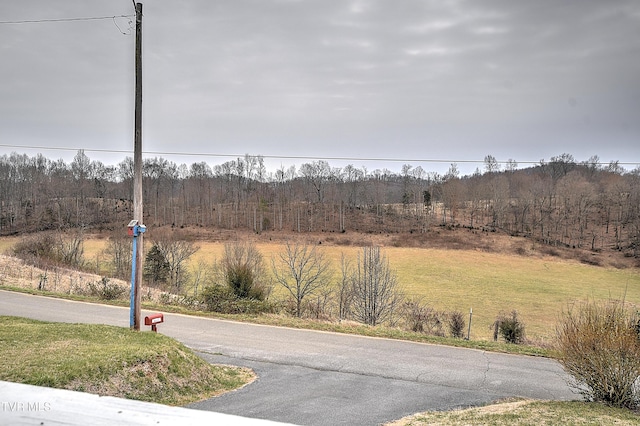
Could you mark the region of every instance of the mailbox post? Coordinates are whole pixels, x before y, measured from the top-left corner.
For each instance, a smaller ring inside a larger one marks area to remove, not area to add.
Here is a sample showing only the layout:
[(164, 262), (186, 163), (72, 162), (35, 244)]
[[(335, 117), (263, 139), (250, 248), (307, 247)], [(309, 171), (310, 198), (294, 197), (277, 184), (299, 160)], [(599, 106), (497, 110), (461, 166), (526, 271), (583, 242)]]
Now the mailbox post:
[(145, 325), (150, 325), (153, 332), (157, 332), (157, 324), (162, 323), (164, 322), (163, 315), (162, 313), (154, 313), (156, 314), (152, 314), (145, 317), (144, 320)]
[(133, 237), (132, 256), (131, 290), (130, 293), (130, 328), (134, 329), (135, 323), (135, 302), (136, 298), (135, 289), (136, 270), (137, 266), (136, 264), (137, 252), (137, 237), (146, 231), (146, 226), (138, 224), (138, 220), (132, 220), (128, 225), (128, 235)]

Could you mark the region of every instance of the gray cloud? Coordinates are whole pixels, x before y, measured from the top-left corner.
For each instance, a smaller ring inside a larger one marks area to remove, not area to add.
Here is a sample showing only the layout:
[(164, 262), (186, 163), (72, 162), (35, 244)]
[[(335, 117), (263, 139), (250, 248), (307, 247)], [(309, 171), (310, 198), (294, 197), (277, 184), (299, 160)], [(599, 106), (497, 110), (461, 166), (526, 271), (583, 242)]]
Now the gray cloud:
[[(605, 161), (640, 162), (640, 5), (634, 1), (452, 1), (236, 0), (218, 1), (186, 0), (179, 3), (144, 1), (144, 141), (146, 150), (294, 156), (477, 160), (489, 153), (502, 160), (533, 161), (567, 152), (582, 160), (596, 153)], [(126, 17), (109, 20), (67, 23), (0, 25), (0, 81), (0, 144), (127, 148), (131, 145), (133, 97), (133, 37), (120, 34), (129, 27)], [(110, 2), (60, 1), (54, 6), (43, 0), (0, 5), (0, 16), (7, 20), (131, 14), (133, 5), (125, 0)]]

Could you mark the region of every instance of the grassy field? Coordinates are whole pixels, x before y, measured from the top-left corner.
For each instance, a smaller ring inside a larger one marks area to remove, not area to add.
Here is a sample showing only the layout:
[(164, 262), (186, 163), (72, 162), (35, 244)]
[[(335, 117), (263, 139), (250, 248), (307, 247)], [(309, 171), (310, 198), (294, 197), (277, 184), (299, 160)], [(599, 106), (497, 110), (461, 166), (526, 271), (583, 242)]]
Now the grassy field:
[[(632, 305), (640, 307), (640, 272), (637, 268), (619, 269), (587, 265), (579, 262), (537, 255), (524, 256), (476, 251), (412, 248), (385, 247), (383, 251), (398, 276), (404, 294), (409, 297), (422, 299), (436, 309), (462, 312), (468, 321), (470, 308), (474, 310), (470, 338), (477, 340), (487, 340), (492, 338), (492, 325), (498, 315), (516, 310), (526, 327), (526, 335), (535, 343), (544, 345), (552, 340), (559, 315), (573, 303), (587, 300), (624, 299)], [(192, 266), (203, 260), (210, 264), (221, 258), (224, 244), (216, 242), (198, 242), (199, 250), (191, 259)], [(339, 273), (340, 258), (343, 253), (354, 262), (359, 248), (324, 244), (322, 248), (332, 260), (336, 277)], [(99, 265), (106, 259), (102, 253), (106, 240), (94, 238), (85, 242), (85, 257), (89, 265)], [(258, 241), (257, 245), (270, 268), (270, 258), (284, 248), (281, 243)], [(0, 238), (0, 252), (9, 248), (17, 239)], [(273, 297), (285, 297), (282, 288), (274, 288)]]
[(16, 237), (4, 237), (0, 238), (0, 253), (7, 253), (15, 243), (19, 241), (20, 239)]
[(211, 397), (242, 386), (253, 380), (254, 374), (249, 370), (232, 367), (210, 365), (180, 343), (163, 335), (149, 332), (135, 332), (125, 328), (97, 325), (51, 323), (12, 317), (0, 316), (0, 380), (81, 391), (173, 405), (183, 405)]
[[(529, 257), (472, 251), (385, 247), (383, 251), (396, 273), (405, 295), (422, 299), (438, 310), (458, 310), (467, 315), (473, 309), (471, 339), (492, 339), (491, 326), (499, 314), (517, 310), (526, 327), (528, 337), (544, 344), (554, 335), (556, 323), (563, 310), (567, 309), (571, 303), (594, 299), (624, 299), (630, 303), (640, 307), (640, 271), (636, 269), (619, 269), (599, 267), (552, 258)], [(222, 258), (223, 245), (219, 243), (199, 243), (200, 249), (194, 256), (194, 263), (201, 259), (211, 261)], [(355, 261), (359, 247), (347, 247), (325, 246), (326, 253), (332, 260), (337, 275), (342, 254)], [(281, 244), (259, 243), (258, 247), (269, 264), (272, 255), (283, 249)], [(274, 295), (283, 294), (275, 288)]]
[(491, 334), (490, 326), (500, 312), (508, 313), (516, 309), (527, 328), (527, 336), (538, 339), (545, 339), (552, 335), (559, 315), (572, 302), (589, 299), (625, 298), (629, 303), (640, 304), (640, 275), (637, 270), (622, 270), (590, 266), (574, 262), (485, 253), (472, 251), (458, 251), (407, 249), (389, 248), (387, 252), (391, 263), (396, 270), (408, 294), (424, 297), (437, 308), (467, 312), (473, 307), (473, 322), (475, 326), (472, 331), (476, 338)]

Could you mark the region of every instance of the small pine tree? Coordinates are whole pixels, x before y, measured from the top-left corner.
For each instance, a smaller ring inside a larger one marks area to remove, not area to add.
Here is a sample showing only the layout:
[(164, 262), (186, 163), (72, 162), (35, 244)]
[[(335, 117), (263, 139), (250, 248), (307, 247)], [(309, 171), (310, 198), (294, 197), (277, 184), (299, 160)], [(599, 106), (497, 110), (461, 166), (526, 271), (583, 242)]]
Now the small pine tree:
[(454, 311), (449, 314), (448, 321), (449, 331), (452, 337), (457, 338), (463, 338), (466, 324), (464, 315), (458, 311)]
[(143, 273), (144, 278), (154, 284), (167, 282), (169, 277), (169, 264), (162, 253), (156, 245), (153, 245), (145, 257), (145, 261)]
[(513, 310), (509, 316), (505, 315), (500, 315), (494, 323), (494, 339), (496, 341), (499, 334), (507, 343), (520, 344), (525, 342), (525, 327), (523, 322), (518, 317), (517, 311)]

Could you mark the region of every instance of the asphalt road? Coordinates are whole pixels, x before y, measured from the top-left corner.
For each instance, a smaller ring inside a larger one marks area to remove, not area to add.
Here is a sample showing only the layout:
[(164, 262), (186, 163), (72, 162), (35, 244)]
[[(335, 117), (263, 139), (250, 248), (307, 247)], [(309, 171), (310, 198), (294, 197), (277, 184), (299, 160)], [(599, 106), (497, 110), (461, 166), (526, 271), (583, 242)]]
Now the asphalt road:
[[(165, 322), (158, 326), (159, 332), (177, 339), (193, 349), (209, 362), (251, 367), (258, 374), (258, 381), (237, 391), (189, 406), (199, 409), (303, 425), (376, 425), (425, 410), (446, 410), (485, 404), (508, 397), (563, 400), (580, 399), (566, 384), (566, 377), (558, 363), (549, 359), (491, 353), (482, 351), (338, 334), (258, 325), (165, 313)], [(12, 315), (50, 321), (106, 324), (129, 327), (129, 309), (0, 291), (0, 315)]]

